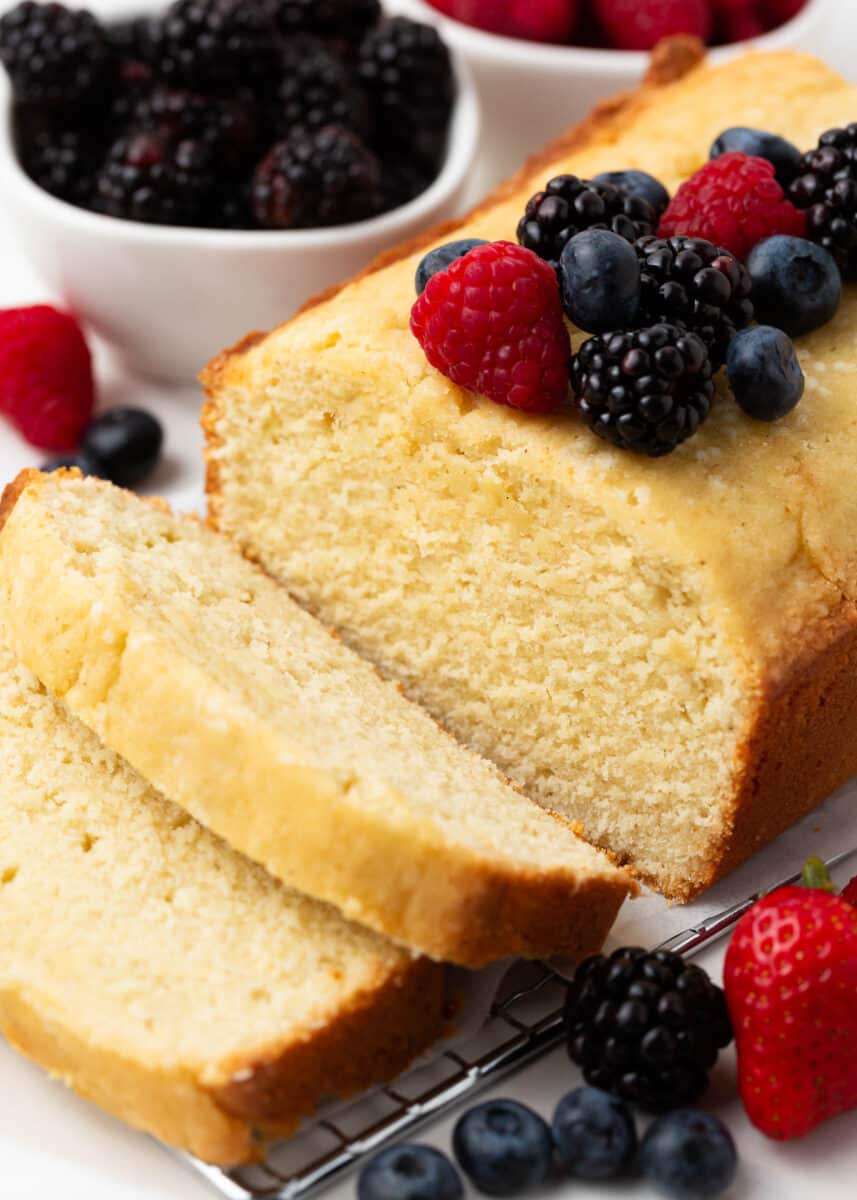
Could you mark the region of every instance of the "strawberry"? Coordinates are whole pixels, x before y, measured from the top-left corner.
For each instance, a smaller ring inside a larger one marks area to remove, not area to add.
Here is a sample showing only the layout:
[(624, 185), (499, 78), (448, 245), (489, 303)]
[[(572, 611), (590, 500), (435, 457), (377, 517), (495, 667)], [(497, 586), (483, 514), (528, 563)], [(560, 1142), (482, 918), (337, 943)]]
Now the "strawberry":
[(857, 907), (857, 875), (846, 885), (841, 894), (842, 899)]
[[(820, 886), (781, 888), (758, 902), (739, 922), (727, 952), (724, 977), (727, 1000), (735, 1032), (741, 1095), (750, 1120), (767, 1136), (781, 1141), (803, 1136), (823, 1122), (857, 1106), (857, 1058), (852, 1051), (857, 1040), (857, 908), (827, 890), (828, 883), (815, 874)], [(812, 869), (804, 877), (814, 879)]]

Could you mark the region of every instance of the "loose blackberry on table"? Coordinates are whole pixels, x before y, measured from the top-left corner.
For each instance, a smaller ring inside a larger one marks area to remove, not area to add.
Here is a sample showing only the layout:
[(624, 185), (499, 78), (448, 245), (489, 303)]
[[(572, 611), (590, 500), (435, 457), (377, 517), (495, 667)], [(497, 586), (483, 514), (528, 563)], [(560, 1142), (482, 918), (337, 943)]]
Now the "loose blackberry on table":
[(636, 247), (641, 267), (641, 322), (678, 322), (699, 335), (707, 347), (714, 371), (722, 367), (732, 336), (753, 321), (752, 282), (746, 267), (730, 252), (703, 239), (679, 235), (666, 239), (649, 236), (637, 241)]
[(807, 236), (830, 252), (846, 278), (857, 278), (857, 122), (844, 128), (829, 130), (821, 136), (817, 148), (804, 155), (797, 177), (789, 188), (789, 197), (798, 208), (807, 210)]
[(597, 956), (584, 961), (577, 969), (569, 991), (566, 1009), (570, 1057), (583, 1068), (585, 1081), (655, 1112), (682, 1107), (702, 1095), (719, 1051), (733, 1039), (724, 993), (699, 966), (686, 963), (679, 955), (666, 951), (647, 952), (633, 947), (614, 951), (609, 957)]
[[(643, 329), (597, 335), (584, 342), (572, 361), (571, 382), (577, 412), (596, 434), (619, 448), (654, 457), (667, 455), (695, 434), (709, 414), (714, 393), (711, 365), (705, 345), (697, 335), (678, 325), (657, 324)], [(602, 1077), (585, 1076), (594, 1086), (609, 1087)]]
[(542, 191), (536, 193), (529, 201), (517, 229), (518, 242), (548, 261), (557, 265), (565, 245), (577, 234), (587, 229), (607, 229), (631, 242), (652, 233), (657, 223), (658, 215), (654, 207), (643, 197), (616, 186), (578, 178), (574, 175), (561, 175), (550, 180)]

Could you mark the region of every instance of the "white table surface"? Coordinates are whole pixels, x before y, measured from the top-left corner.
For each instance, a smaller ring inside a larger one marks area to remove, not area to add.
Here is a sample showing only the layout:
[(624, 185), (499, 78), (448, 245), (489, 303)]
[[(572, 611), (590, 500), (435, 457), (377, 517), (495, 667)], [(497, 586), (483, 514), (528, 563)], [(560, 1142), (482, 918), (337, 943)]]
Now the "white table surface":
[[(202, 1200), (214, 1194), (210, 1187), (151, 1140), (128, 1129), (67, 1092), (0, 1042), (0, 1199), (7, 1200), (147, 1200), (167, 1196), (182, 1200)], [(770, 1143), (748, 1125), (735, 1094), (733, 1058), (728, 1053), (719, 1064), (706, 1104), (725, 1117), (737, 1139), (742, 1163), (738, 1181), (729, 1195), (735, 1200), (801, 1200), (821, 1196), (836, 1200), (855, 1196), (854, 1171), (857, 1166), (857, 1113), (842, 1117), (803, 1141), (783, 1147)], [(852, 786), (689, 909), (670, 909), (652, 896), (627, 907), (614, 934), (615, 943), (655, 943), (700, 918), (784, 877), (811, 851), (829, 855), (857, 844), (857, 784)], [(102, 375), (101, 404), (135, 403), (149, 408), (161, 417), (167, 428), (166, 455), (150, 487), (183, 509), (202, 508), (201, 437), (197, 423), (201, 397), (196, 389), (167, 392), (118, 375), (105, 365)], [(559, 1097), (580, 1081), (564, 1054), (559, 1051), (498, 1088), (495, 1094), (511, 1094), (548, 1114)], [(49, 300), (22, 260), (9, 232), (0, 225), (0, 307)], [(857, 79), (857, 3), (841, 0), (841, 14), (812, 49)], [(0, 428), (0, 482), (40, 458), (4, 424)], [(646, 1199), (654, 1195), (642, 1183), (592, 1187), (575, 1182), (550, 1193), (587, 1198), (618, 1196)], [(449, 1150), (452, 1117), (431, 1128), (422, 1138)], [(139, 10), (131, 0), (96, 0), (90, 7), (115, 13)], [(349, 1200), (355, 1193), (351, 1178), (326, 1193), (330, 1200)], [(712, 948), (699, 960), (718, 975), (723, 951)]]

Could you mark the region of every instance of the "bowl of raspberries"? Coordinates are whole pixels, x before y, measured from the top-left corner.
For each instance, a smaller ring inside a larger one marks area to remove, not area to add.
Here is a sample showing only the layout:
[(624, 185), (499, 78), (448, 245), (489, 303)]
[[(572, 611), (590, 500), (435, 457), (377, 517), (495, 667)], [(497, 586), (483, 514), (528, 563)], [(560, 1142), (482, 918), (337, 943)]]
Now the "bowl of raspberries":
[(359, 271), (383, 250), (458, 211), (479, 141), (479, 105), (464, 62), (433, 26), (383, 11), (380, 0), (174, 0), (166, 8), (112, 21), (64, 4), (23, 1), (0, 15), (0, 92), (7, 111), (0, 138), (1, 193), (19, 238), (45, 282), (138, 373), (166, 381), (189, 380), (239, 329), (268, 328), (320, 291)]
[(648, 68), (653, 49), (670, 38), (692, 37), (705, 44), (715, 61), (753, 43), (763, 50), (783, 47), (808, 48), (813, 34), (837, 13), (838, 0), (400, 0), (399, 8), (417, 21), (434, 21), (449, 44), (461, 52), (474, 73), (486, 122), (479, 183), (487, 189), (516, 169), (533, 150), (585, 117), (598, 100), (638, 86)]

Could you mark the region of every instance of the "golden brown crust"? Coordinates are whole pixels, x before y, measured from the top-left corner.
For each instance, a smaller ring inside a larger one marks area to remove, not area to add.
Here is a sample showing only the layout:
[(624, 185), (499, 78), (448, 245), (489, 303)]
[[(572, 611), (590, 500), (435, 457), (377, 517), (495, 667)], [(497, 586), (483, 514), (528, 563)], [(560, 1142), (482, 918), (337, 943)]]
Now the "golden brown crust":
[(71, 1027), (40, 1005), (39, 998), (16, 990), (0, 991), (0, 1027), (11, 1044), (83, 1096), (128, 1123), (205, 1160), (227, 1167), (260, 1159), (267, 1140), (288, 1134), (327, 1097), (347, 1097), (398, 1076), (415, 1058), (442, 1035), (446, 1021), (443, 966), (417, 958), (392, 977), (387, 975), (320, 1027), (309, 1032), (303, 1040), (259, 1054), (254, 1060), (229, 1064), (229, 1077), (214, 1081), (178, 1065), (167, 1066), (140, 1061), (131, 1054), (100, 1046), (76, 1027)]

